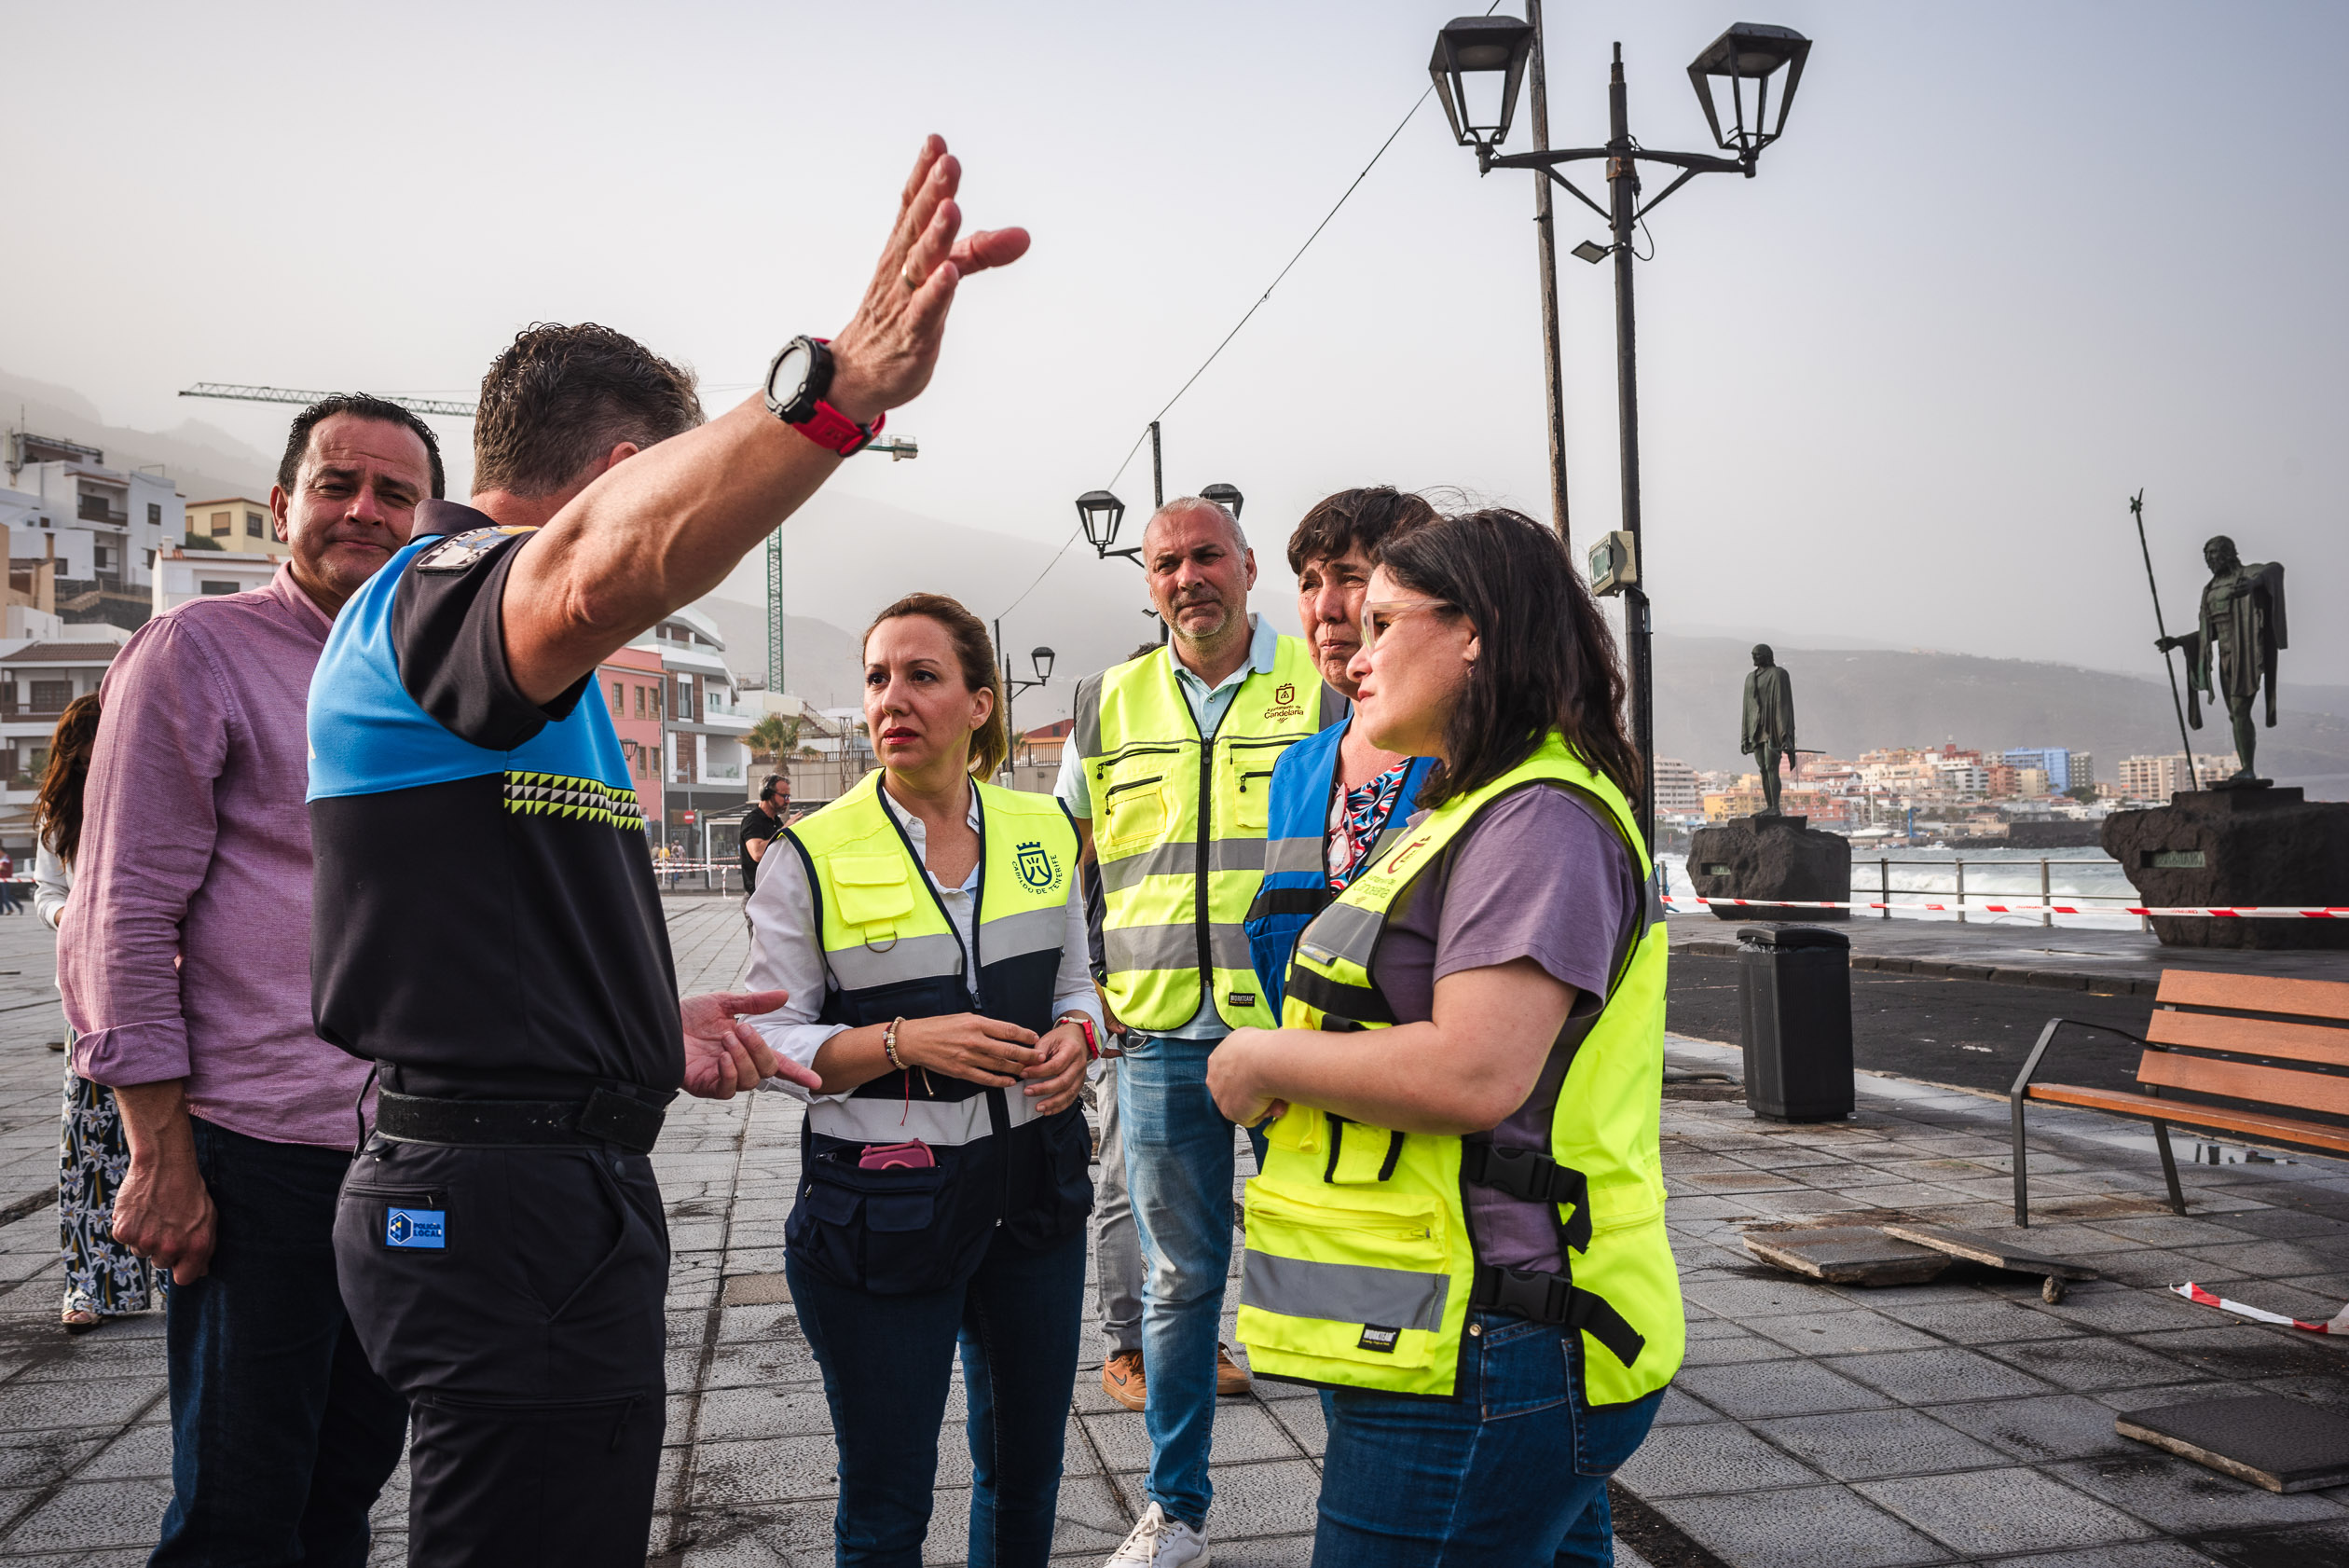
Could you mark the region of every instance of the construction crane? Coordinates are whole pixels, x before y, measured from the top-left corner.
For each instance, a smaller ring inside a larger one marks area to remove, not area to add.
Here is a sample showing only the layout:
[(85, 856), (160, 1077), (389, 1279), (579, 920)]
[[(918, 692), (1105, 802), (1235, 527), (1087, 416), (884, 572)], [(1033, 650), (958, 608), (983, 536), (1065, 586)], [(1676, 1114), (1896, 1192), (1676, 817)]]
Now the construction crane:
[[(783, 565), (779, 527), (768, 535), (765, 547), (768, 689), (780, 695), (785, 685)], [(180, 396), (309, 406), (338, 393), (258, 385), (202, 381), (179, 392)], [(476, 415), (475, 403), (376, 393), (386, 401), (419, 414), (470, 419)], [(894, 436), (873, 441), (860, 450), (890, 457), (893, 461), (918, 458), (919, 450), (915, 437)]]

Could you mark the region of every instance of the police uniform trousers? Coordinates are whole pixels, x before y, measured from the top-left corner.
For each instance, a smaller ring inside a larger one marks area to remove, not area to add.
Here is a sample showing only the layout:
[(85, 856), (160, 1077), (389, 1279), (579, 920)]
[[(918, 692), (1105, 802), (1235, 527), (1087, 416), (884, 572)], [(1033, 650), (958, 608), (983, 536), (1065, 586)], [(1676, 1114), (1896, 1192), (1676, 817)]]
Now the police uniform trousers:
[(376, 1369), (412, 1403), (409, 1562), (440, 1567), (641, 1568), (647, 1554), (664, 1426), (664, 1307), (669, 1256), (662, 1203), (649, 1156), (599, 1141), (556, 1147), (458, 1147), (387, 1139), (377, 1134), (353, 1163), (341, 1193), (334, 1237), (340, 1283), (352, 1321)]

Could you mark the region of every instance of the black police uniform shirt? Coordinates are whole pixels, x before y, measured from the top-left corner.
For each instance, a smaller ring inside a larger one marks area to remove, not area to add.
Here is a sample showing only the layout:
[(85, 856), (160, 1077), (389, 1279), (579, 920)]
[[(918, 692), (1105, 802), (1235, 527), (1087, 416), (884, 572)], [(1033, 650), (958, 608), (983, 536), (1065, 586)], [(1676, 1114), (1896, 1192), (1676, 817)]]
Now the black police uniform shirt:
[(675, 974), (639, 804), (606, 706), (580, 700), (593, 671), (543, 707), (517, 690), (505, 658), (500, 604), (508, 573), (536, 530), (502, 528), (468, 506), (428, 501), (418, 508), (413, 540), (356, 594), (338, 616), (311, 685), (309, 809), (314, 845), (313, 1006), (320, 1036), (355, 1055), (387, 1064), (387, 1082), (409, 1093), (547, 1099), (609, 1083), (674, 1092), (683, 1070)]
[(740, 872), (746, 897), (754, 890), (759, 862), (749, 854), (749, 846), (752, 841), (763, 839), (771, 842), (785, 830), (782, 812), (786, 805), (779, 803), (776, 814), (771, 818), (761, 805), (753, 803), (743, 818), (738, 832)]

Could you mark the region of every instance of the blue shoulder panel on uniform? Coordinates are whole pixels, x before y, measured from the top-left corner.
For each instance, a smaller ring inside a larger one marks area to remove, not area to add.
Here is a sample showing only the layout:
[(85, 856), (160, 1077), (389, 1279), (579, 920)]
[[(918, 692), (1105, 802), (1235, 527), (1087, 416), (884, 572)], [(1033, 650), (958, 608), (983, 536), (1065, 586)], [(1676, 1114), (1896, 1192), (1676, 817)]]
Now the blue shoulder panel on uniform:
[(312, 681), (309, 701), (309, 774), (308, 799), (380, 793), (487, 776), (506, 774), (515, 809), (584, 812), (634, 818), (614, 825), (642, 827), (628, 770), (608, 711), (591, 690), (560, 722), (551, 722), (522, 747), (507, 752), (476, 746), (453, 734), (419, 706), (401, 680), (392, 629), (396, 587), (409, 570), (463, 571), (501, 539), (501, 531), (482, 530), (453, 536), (427, 535), (413, 540), (355, 594), (337, 616)]

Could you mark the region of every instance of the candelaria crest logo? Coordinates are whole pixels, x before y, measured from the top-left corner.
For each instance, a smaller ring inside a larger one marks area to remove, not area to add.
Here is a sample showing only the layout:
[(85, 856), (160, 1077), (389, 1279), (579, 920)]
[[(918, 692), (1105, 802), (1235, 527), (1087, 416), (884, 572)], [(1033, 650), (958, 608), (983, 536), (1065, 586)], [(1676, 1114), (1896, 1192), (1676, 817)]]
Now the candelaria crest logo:
[(1303, 709), (1296, 705), (1296, 689), (1293, 682), (1284, 681), (1277, 686), (1273, 694), (1273, 703), (1264, 711), (1267, 720), (1300, 717)]
[(1021, 843), (1017, 847), (1016, 868), (1023, 885), (1037, 892), (1048, 891), (1058, 884), (1062, 874), (1060, 866), (1039, 842)]

